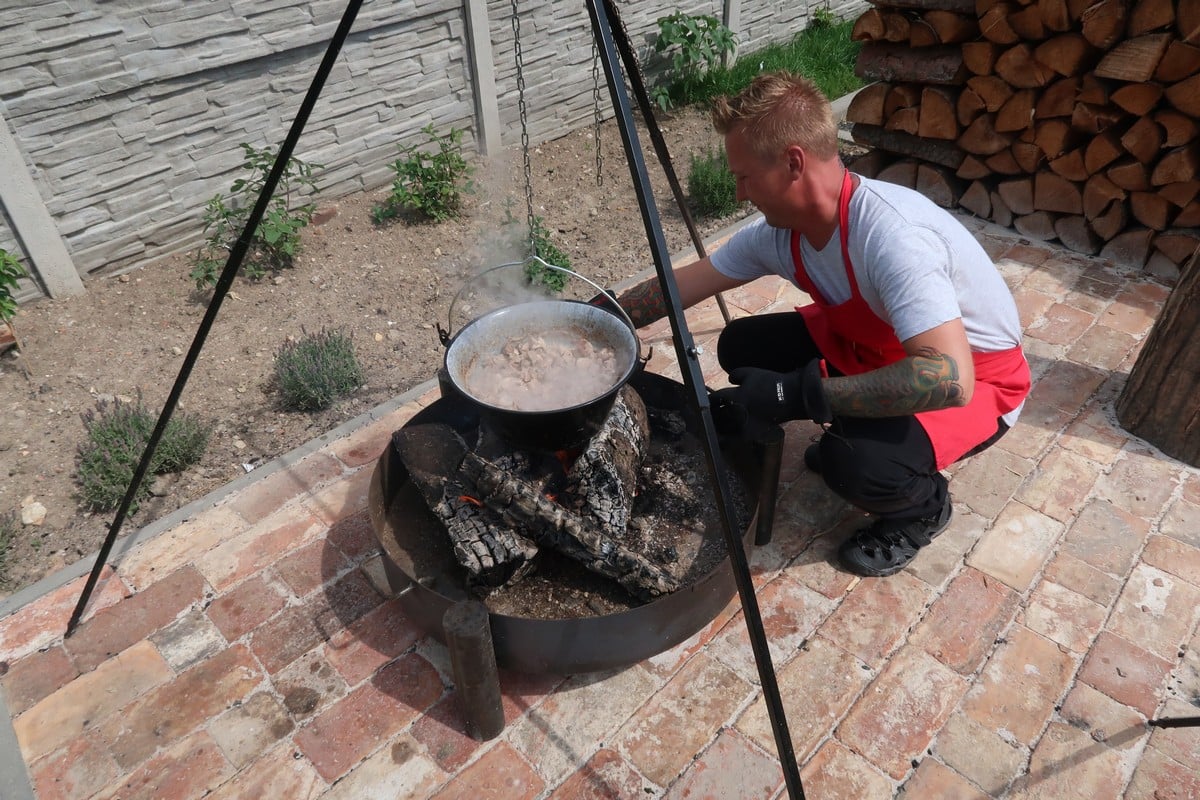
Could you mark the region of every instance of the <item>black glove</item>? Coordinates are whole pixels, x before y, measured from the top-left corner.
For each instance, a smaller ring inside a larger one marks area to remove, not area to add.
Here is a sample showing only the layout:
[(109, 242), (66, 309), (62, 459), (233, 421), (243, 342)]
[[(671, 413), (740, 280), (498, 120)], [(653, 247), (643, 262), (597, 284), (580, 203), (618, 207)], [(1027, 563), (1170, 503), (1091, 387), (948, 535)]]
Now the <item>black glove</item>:
[(731, 402), (744, 407), (750, 416), (777, 424), (788, 420), (809, 419), (819, 423), (826, 423), (832, 420), (832, 414), (821, 383), (820, 362), (815, 359), (801, 369), (784, 373), (753, 367), (739, 367), (730, 372), (729, 380), (735, 386), (712, 393), (722, 403)]

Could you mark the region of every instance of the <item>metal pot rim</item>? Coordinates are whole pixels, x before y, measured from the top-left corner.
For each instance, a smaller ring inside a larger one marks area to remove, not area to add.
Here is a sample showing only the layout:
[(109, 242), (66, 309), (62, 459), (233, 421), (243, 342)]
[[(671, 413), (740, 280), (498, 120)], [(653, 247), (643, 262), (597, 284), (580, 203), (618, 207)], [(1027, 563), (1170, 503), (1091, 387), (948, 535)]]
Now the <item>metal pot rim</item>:
[[(490, 411), (516, 417), (532, 419), (579, 409), (595, 404), (615, 395), (629, 380), (639, 365), (641, 349), (640, 339), (628, 323), (605, 309), (578, 300), (558, 299), (541, 299), (502, 307), (488, 312), (468, 322), (447, 342), (444, 360), (447, 375), (454, 388), (475, 404)], [(451, 368), (452, 355), (473, 344), (473, 337), (486, 337), (479, 329), (504, 317), (533, 311), (534, 307), (545, 308), (549, 306), (558, 306), (572, 309), (571, 313), (577, 316), (583, 315), (602, 323), (613, 336), (610, 340), (615, 344), (617, 339), (628, 346), (620, 355), (628, 355), (622, 374), (610, 388), (600, 394), (574, 405), (536, 411), (515, 409), (493, 405), (481, 399), (468, 390), (463, 379), (466, 369), (456, 370)]]

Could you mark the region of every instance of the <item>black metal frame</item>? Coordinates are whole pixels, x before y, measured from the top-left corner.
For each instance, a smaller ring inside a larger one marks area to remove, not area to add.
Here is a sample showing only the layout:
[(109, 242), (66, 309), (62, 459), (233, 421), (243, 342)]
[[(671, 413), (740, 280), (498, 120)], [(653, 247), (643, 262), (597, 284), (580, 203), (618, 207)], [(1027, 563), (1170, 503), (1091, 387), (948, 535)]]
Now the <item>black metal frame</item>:
[(142, 481), (145, 477), (152, 457), (176, 407), (221, 306), (252, 243), (254, 234), (264, 215), (304, 128), (345, 41), (362, 4), (362, 0), (348, 0), (346, 8), (279, 152), (241, 233), (231, 248), (229, 256), (215, 285), (213, 296), (199, 326), (127, 490), (118, 508), (75, 608), (67, 624), (65, 636), (69, 637), (77, 627)]
[[(703, 426), (705, 448), (718, 511), (738, 591), (789, 796), (795, 800), (803, 800), (804, 794), (745, 550), (738, 534), (733, 515), (731, 493), (699, 361), (700, 352), (687, 326), (664, 236), (633, 120), (624, 79), (618, 68), (611, 16), (612, 0), (586, 0), (623, 143), (673, 334), (673, 343), (690, 400)], [(626, 71), (636, 74), (637, 64), (625, 63)], [(646, 97), (642, 108), (650, 104)]]
[[(603, 5), (587, 0), (587, 7), (609, 87), (658, 276), (668, 308), (676, 352), (693, 407), (702, 423), (706, 453), (723, 530), (790, 798), (803, 800), (803, 791), (745, 551), (733, 520), (731, 495), (698, 359), (699, 351), (687, 327), (671, 267), (670, 260), (633, 121), (624, 79), (618, 67), (612, 20), (617, 11), (610, 0), (604, 0)], [(132, 479), (112, 523), (67, 626), (65, 636), (74, 634), (150, 463), (220, 309), (327, 78), (357, 16), (362, 0), (348, 0), (347, 6), (240, 236), (235, 242), (214, 289), (214, 293)], [(630, 81), (638, 93), (640, 108), (655, 132), (650, 107), (634, 55), (622, 28), (620, 43)], [(659, 136), (653, 141), (666, 172), (675, 178)], [(688, 220), (687, 210), (680, 201), (681, 209)]]

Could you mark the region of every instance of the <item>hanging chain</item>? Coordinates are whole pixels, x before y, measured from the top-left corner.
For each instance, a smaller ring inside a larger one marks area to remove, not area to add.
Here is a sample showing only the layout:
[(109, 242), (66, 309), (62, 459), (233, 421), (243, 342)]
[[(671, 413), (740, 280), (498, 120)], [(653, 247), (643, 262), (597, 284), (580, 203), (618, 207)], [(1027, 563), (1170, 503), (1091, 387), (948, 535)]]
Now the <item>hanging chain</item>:
[(523, 158), (523, 171), (530, 250), (533, 256), (538, 256), (535, 232), (537, 225), (534, 210), (527, 114), (525, 98), (525, 80), (523, 70), (523, 57), (520, 30), (520, 20), (518, 10), (518, 0), (511, 0), (512, 13), (511, 22), (514, 38), (514, 52), (519, 115), (521, 134), (521, 147)]
[(603, 186), (603, 158), (601, 142), (601, 127), (602, 121), (599, 58), (599, 51), (596, 36), (592, 36), (592, 66), (594, 113), (594, 139), (596, 174), (596, 185)]

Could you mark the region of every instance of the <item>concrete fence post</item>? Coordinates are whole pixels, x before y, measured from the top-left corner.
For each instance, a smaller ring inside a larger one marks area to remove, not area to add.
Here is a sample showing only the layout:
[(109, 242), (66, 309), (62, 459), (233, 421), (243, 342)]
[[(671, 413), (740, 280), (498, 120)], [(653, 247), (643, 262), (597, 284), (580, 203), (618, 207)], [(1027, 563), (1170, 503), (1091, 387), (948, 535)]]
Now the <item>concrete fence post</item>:
[(487, 0), (464, 0), (464, 9), (466, 20), (467, 46), (474, 94), (477, 129), (477, 142), (480, 152), (485, 156), (499, 154), (501, 147), (501, 132), (497, 93), (494, 76), (495, 72), (487, 11)]
[(80, 294), (84, 292), (82, 280), (48, 210), (42, 200), (6, 120), (0, 115), (0, 175), (6, 176), (0, 183), (0, 199), (30, 262), (31, 272), (50, 297), (54, 298)]
[[(741, 8), (741, 0), (724, 0), (723, 5), (722, 23), (733, 33), (736, 41), (739, 31)], [(736, 59), (737, 53), (735, 52), (724, 55), (725, 66), (730, 68)]]

